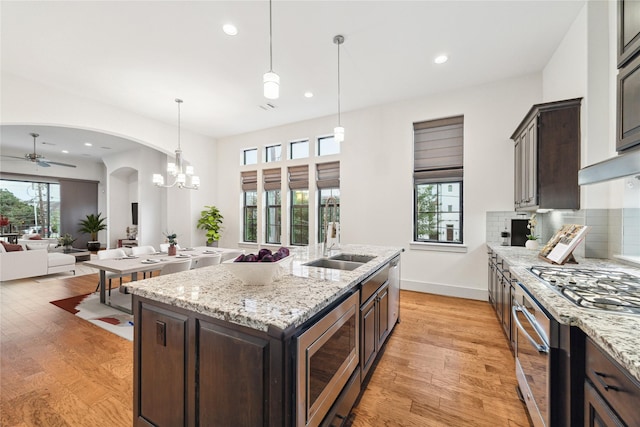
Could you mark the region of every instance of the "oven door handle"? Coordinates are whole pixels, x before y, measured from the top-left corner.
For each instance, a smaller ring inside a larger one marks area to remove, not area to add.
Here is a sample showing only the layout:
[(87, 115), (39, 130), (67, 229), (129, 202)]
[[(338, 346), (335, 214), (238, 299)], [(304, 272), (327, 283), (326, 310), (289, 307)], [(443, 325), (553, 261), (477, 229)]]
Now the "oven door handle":
[(517, 312), (522, 312), (527, 319), (530, 324), (535, 328), (534, 323), (535, 320), (532, 321), (528, 312), (519, 305), (512, 306), (512, 316), (517, 326), (535, 349), (540, 353), (547, 354), (549, 353), (549, 347), (545, 344), (538, 344), (525, 329), (518, 318)]

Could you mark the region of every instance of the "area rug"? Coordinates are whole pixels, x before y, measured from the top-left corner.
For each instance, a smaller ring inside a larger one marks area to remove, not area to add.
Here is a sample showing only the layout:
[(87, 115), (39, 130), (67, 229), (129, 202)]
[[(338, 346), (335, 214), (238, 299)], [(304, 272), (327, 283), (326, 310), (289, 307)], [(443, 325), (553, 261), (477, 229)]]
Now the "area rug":
[[(125, 339), (133, 341), (133, 316), (112, 307), (99, 302), (99, 293), (94, 293), (81, 295), (60, 300), (52, 301), (50, 303), (71, 313)], [(123, 295), (120, 297), (130, 297), (130, 295)], [(112, 294), (112, 296), (120, 296), (117, 294)]]

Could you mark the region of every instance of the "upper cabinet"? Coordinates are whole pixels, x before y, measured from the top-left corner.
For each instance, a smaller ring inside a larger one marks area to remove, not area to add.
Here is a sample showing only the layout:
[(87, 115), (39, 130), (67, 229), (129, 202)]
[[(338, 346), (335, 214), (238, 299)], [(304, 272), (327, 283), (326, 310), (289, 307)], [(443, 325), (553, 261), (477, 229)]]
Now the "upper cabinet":
[(580, 209), (580, 189), (577, 178), (580, 167), (580, 112), (581, 98), (534, 105), (511, 137), (515, 143), (515, 210), (556, 209)]
[(619, 71), (617, 81), (617, 129), (616, 148), (618, 152), (624, 151), (640, 146), (640, 0), (620, 0), (618, 4), (618, 65)]
[(623, 66), (634, 56), (640, 52), (640, 1), (634, 0), (622, 0), (618, 2), (618, 69)]

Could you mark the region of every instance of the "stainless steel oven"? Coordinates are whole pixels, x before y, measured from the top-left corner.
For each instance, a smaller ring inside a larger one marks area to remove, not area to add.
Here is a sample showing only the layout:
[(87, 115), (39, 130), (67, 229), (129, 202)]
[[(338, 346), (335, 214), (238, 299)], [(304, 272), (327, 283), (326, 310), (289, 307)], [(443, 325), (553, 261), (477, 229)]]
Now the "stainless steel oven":
[(358, 368), (359, 358), (358, 340), (359, 334), (359, 290), (345, 300), (305, 331), (297, 338), (296, 355), (297, 368), (296, 391), (297, 407), (296, 426), (316, 426), (321, 423), (354, 372)]
[(518, 282), (513, 300), (512, 317), (515, 324), (516, 340), (515, 338), (516, 375), (519, 387), (524, 399), (534, 426), (550, 426), (551, 356), (551, 347), (550, 343), (552, 320)]

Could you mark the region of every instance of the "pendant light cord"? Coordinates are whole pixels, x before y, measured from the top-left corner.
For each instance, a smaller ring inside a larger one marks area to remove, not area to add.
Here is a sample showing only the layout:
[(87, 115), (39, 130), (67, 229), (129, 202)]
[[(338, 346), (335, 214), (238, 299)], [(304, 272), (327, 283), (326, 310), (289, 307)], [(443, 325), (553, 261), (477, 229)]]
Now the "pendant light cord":
[(269, 27), (270, 55), (270, 72), (273, 72), (272, 62), (272, 10), (272, 2), (273, 1), (269, 0)]
[(184, 102), (180, 99), (176, 98), (174, 102), (178, 103), (178, 147), (179, 151), (181, 149), (180, 130), (181, 119), (180, 112), (180, 108), (182, 102)]
[(339, 41), (338, 46), (338, 62), (337, 60), (338, 68), (338, 79), (337, 83), (338, 95), (338, 125), (341, 126), (341, 107), (340, 100), (341, 96), (340, 91), (340, 45), (341, 43)]

